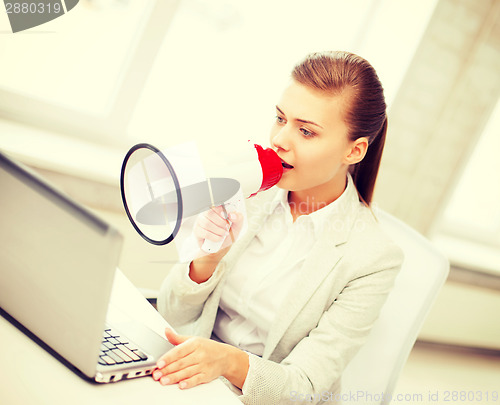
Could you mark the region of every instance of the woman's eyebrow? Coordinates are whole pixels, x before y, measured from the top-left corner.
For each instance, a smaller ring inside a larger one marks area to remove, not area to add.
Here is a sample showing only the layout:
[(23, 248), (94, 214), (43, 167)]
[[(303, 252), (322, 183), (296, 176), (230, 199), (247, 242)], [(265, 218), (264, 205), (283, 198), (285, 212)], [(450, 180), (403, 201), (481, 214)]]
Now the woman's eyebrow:
[[(301, 119), (296, 119), (296, 121), (304, 123), (306, 123), (314, 125), (322, 129), (324, 128), (320, 125), (312, 121)], [(281, 114), (284, 116), (286, 116), (282, 110), (277, 106), (276, 105), (276, 110)]]

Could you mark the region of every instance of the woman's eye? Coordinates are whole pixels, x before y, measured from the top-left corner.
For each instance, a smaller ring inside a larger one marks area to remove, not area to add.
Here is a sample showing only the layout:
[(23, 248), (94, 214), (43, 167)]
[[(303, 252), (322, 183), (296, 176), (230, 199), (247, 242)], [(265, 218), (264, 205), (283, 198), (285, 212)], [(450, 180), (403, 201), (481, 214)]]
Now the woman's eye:
[(315, 134), (314, 133), (310, 131), (305, 128), (300, 128), (300, 130), (302, 133), (306, 138), (313, 137)]
[(276, 122), (280, 124), (284, 124), (285, 123), (285, 119), (283, 117), (277, 116), (276, 117)]

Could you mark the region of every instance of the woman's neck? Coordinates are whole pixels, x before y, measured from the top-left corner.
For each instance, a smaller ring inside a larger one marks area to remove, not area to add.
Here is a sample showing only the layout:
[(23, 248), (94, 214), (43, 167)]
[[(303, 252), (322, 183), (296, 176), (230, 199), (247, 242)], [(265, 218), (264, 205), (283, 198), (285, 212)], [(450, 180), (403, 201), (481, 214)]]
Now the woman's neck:
[(328, 188), (324, 185), (307, 190), (291, 191), (288, 194), (288, 201), (294, 222), (300, 215), (308, 215), (326, 206), (334, 201), (342, 195), (347, 185), (347, 177), (345, 177), (345, 181), (336, 181), (338, 182), (328, 184)]

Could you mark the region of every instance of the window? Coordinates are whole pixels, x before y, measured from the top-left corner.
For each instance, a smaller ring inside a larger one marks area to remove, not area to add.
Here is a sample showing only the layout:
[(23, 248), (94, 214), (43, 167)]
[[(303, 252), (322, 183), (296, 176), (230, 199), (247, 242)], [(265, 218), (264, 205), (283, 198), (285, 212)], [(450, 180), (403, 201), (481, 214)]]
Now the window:
[[(41, 26), (14, 34), (4, 29), (0, 46), (0, 117), (11, 119), (66, 135), (83, 137), (98, 143), (118, 144), (122, 142), (128, 120), (138, 98), (174, 11), (177, 0), (111, 0), (107, 1), (83, 0), (77, 6), (65, 15)], [(0, 28), (9, 28), (6, 15), (1, 12)]]
[[(168, 145), (190, 139), (202, 142), (235, 136), (265, 142), (277, 97), (284, 86), (293, 63), (313, 50), (345, 49), (360, 53), (373, 63), (380, 75), (390, 103), (435, 5), (436, 0), (426, 0), (413, 4), (411, 12), (397, 0), (314, 0), (310, 2), (282, 0), (276, 1), (255, 0), (251, 2), (223, 0), (81, 0), (77, 7), (63, 17), (28, 31), (9, 35), (5, 29), (0, 44), (0, 118), (16, 121), (71, 137), (79, 137), (98, 144), (125, 146), (137, 140)], [(4, 13), (0, 18), (1, 29), (8, 24)], [(10, 141), (3, 136), (2, 143)]]
[(136, 1), (123, 4), (118, 1), (111, 1), (108, 7), (99, 7), (93, 2), (83, 1), (69, 13), (53, 21), (49, 24), (37, 27), (32, 31), (21, 32), (14, 35), (3, 35), (1, 44), (0, 87), (10, 92), (14, 92), (52, 104), (96, 115), (102, 114), (109, 110), (112, 99), (123, 73), (122, 72), (142, 24), (151, 6), (151, 1)]
[(231, 139), (251, 139), (257, 142), (266, 143), (278, 96), (285, 86), (294, 63), (312, 51), (344, 49), (356, 52), (365, 57), (375, 66), (384, 84), (387, 100), (391, 102), (434, 8), (436, 0), (429, 0), (413, 3), (411, 13), (407, 5), (395, 0), (373, 1), (314, 0), (310, 2), (257, 0), (250, 2), (223, 0), (211, 1), (192, 0), (181, 2), (165, 41), (160, 50), (129, 127), (129, 136), (136, 141), (149, 141), (160, 146), (175, 143), (180, 139), (194, 139), (206, 151)]
[(497, 154), (500, 149), (500, 101), (499, 99), (480, 138), (471, 155), (443, 213), (442, 218), (436, 229), (435, 239), (449, 255), (452, 261), (467, 268), (473, 266), (485, 271), (500, 273), (500, 161)]

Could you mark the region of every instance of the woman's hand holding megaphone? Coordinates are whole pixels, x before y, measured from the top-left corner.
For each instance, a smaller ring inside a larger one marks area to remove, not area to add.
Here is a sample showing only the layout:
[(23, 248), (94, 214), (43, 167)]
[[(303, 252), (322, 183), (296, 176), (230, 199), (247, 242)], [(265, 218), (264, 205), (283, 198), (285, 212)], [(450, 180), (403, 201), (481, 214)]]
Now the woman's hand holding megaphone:
[(229, 250), (232, 244), (238, 237), (243, 227), (244, 221), (244, 217), (242, 213), (238, 212), (231, 212), (226, 220), (223, 206), (217, 206), (198, 215), (198, 217), (194, 226), (193, 233), (201, 250), (203, 244), (212, 243), (222, 246), (213, 253), (208, 254), (202, 250), (203, 255), (191, 261), (189, 269), (189, 277), (195, 282), (199, 284), (208, 280), (212, 275), (219, 262)]
[(223, 205), (219, 206), (213, 207), (198, 216), (193, 232), (201, 249), (206, 253), (210, 254), (214, 253), (231, 245), (238, 237), (243, 226), (244, 220), (243, 215), (238, 212), (228, 212), (228, 209)]

